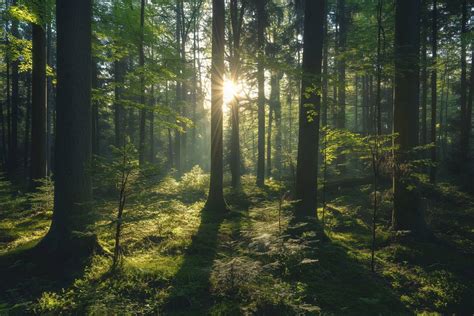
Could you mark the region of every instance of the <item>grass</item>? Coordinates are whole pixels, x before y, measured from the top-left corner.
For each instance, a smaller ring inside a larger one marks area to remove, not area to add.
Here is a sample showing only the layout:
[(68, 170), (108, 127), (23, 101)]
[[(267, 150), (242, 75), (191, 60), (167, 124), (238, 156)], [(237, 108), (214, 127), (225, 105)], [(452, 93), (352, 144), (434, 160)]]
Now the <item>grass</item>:
[[(379, 216), (379, 226), (377, 234), (376, 273), (370, 273), (370, 186), (358, 186), (329, 193), (330, 208), (325, 213), (325, 231), (329, 241), (309, 231), (298, 238), (287, 233), (291, 212), (291, 204), (284, 201), (279, 218), (280, 184), (273, 181), (265, 188), (255, 188), (253, 177), (244, 177), (242, 190), (225, 192), (232, 211), (225, 215), (203, 211), (208, 178), (199, 170), (194, 170), (179, 181), (167, 177), (134, 197), (126, 208), (123, 238), (124, 261), (119, 273), (110, 274), (111, 259), (97, 255), (81, 265), (52, 269), (47, 258), (32, 257), (30, 250), (46, 231), (50, 221), (51, 211), (34, 212), (18, 209), (1, 213), (0, 236), (0, 314), (138, 314), (203, 315), (259, 314), (264, 315), (324, 314), (362, 315), (463, 314), (474, 312), (472, 300), (474, 288), (472, 270), (474, 237), (472, 229), (474, 204), (472, 198), (446, 183), (432, 189), (441, 193), (427, 196), (432, 206), (428, 210), (427, 217), (437, 239), (430, 242), (392, 243), (388, 229), (390, 213), (390, 194), (386, 190)], [(115, 210), (113, 200), (104, 200), (96, 208), (101, 216), (94, 229), (104, 247), (111, 249), (113, 245), (113, 227), (110, 222)]]

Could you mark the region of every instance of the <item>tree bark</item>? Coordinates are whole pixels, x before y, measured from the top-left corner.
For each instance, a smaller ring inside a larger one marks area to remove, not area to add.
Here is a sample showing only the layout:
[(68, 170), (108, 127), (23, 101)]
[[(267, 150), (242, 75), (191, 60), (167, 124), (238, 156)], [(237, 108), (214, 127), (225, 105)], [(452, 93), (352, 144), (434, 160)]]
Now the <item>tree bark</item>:
[(265, 0), (256, 0), (257, 12), (257, 57), (258, 61), (257, 70), (258, 100), (258, 140), (257, 177), (257, 186), (264, 186), (265, 178), (265, 87), (264, 64), (264, 45), (265, 37), (264, 39), (265, 25), (264, 19), (265, 13)]
[(140, 105), (143, 107), (140, 111), (139, 137), (139, 162), (140, 166), (143, 166), (145, 159), (145, 143), (146, 113), (147, 115), (145, 100), (145, 77), (144, 73), (145, 71), (144, 64), (145, 66), (144, 45), (144, 29), (145, 7), (145, 0), (141, 0), (140, 21), (140, 28), (139, 51), (140, 80)]
[[(394, 151), (396, 167), (409, 167), (413, 156), (412, 149), (418, 145), (418, 128), (419, 80), (419, 50), (420, 40), (419, 36), (420, 0), (407, 1), (403, 0), (397, 0), (395, 18), (395, 85), (394, 108), (394, 132), (399, 135), (395, 138), (395, 144), (399, 147)], [(394, 204), (392, 216), (392, 226), (394, 230), (407, 230), (417, 234), (423, 232), (424, 220), (420, 208), (418, 195), (410, 186), (409, 174), (403, 174), (396, 170), (394, 174), (393, 184), (394, 188)]]
[(295, 215), (298, 220), (302, 220), (306, 217), (315, 217), (317, 206), (317, 182), (318, 168), (320, 108), (321, 101), (320, 97), (322, 52), (323, 46), (323, 27), (325, 15), (325, 11), (324, 0), (305, 1), (304, 34), (303, 59), (303, 72), (301, 98), (299, 117), (300, 123), (297, 163), (296, 186), (296, 196), (297, 202)]
[(437, 99), (437, 43), (438, 37), (437, 14), (437, 0), (433, 0), (432, 23), (432, 39), (431, 37), (432, 45), (432, 59), (431, 82), (431, 126), (430, 141), (433, 147), (431, 149), (431, 161), (432, 165), (430, 169), (430, 182), (435, 184), (436, 180), (436, 175), (437, 169), (436, 165), (437, 161), (437, 152), (436, 129)]
[[(90, 215), (92, 190), (89, 166), (91, 158), (91, 34), (92, 4), (91, 0), (58, 0), (56, 6), (57, 28), (57, 122), (55, 154), (55, 199), (52, 223), (48, 233), (41, 243), (48, 251), (65, 253), (69, 256), (76, 257), (81, 253), (80, 249), (69, 247), (77, 243), (91, 221)], [(88, 251), (92, 251), (91, 243), (81, 244)], [(92, 238), (85, 238), (84, 241), (96, 240)]]
[(223, 211), (228, 209), (223, 195), (223, 100), (224, 77), (225, 67), (224, 63), (225, 37), (225, 9), (224, 0), (213, 0), (212, 15), (212, 57), (211, 80), (211, 165), (210, 186), (208, 198), (206, 204), (206, 209), (214, 211)]

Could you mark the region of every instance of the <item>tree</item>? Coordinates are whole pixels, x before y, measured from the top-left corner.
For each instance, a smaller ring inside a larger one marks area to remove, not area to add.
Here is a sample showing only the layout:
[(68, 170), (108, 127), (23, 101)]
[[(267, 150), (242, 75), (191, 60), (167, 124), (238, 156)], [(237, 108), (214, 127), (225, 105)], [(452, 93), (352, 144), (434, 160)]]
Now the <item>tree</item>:
[[(234, 84), (238, 82), (240, 71), (241, 40), (243, 20), (246, 9), (247, 3), (246, 1), (241, 1), (240, 9), (238, 6), (238, 0), (231, 0), (230, 4), (231, 30), (231, 52), (230, 71), (231, 75), (231, 79)], [(231, 110), (231, 134), (230, 157), (230, 169), (232, 177), (232, 187), (235, 188), (239, 187), (241, 183), (241, 173), (240, 166), (241, 162), (240, 141), (240, 130), (239, 107), (239, 100), (234, 97), (230, 104)]]
[[(411, 1), (397, 0), (395, 16), (395, 73), (394, 118), (394, 131), (397, 135), (395, 139), (395, 145), (399, 147), (394, 152), (396, 165), (408, 165), (413, 154), (413, 150), (418, 144), (418, 134), (419, 74), (419, 55), (420, 37), (419, 33), (420, 25), (419, 21), (420, 15), (420, 0)], [(411, 187), (407, 178), (399, 172), (394, 172), (393, 186), (394, 192), (394, 201), (392, 217), (392, 226), (394, 230), (406, 230), (421, 234), (423, 227), (423, 218), (420, 208), (418, 195)]]
[(258, 100), (258, 145), (257, 178), (257, 186), (264, 186), (265, 176), (265, 88), (264, 61), (265, 25), (265, 0), (256, 0), (257, 20), (257, 57), (258, 61), (257, 70)]
[(145, 0), (141, 0), (140, 19), (140, 28), (139, 51), (140, 80), (140, 103), (142, 107), (140, 112), (139, 135), (139, 162), (141, 167), (145, 161), (145, 133), (146, 117), (145, 90), (145, 71), (144, 67), (145, 63), (144, 42), (144, 30), (145, 8)]
[(46, 146), (47, 106), (46, 66), (47, 61), (46, 44), (46, 34), (45, 29), (46, 25), (43, 20), (42, 12), (44, 16), (46, 2), (40, 1), (42, 7), (38, 7), (38, 24), (34, 23), (32, 26), (33, 36), (33, 47), (32, 94), (32, 110), (31, 149), (30, 184), (32, 188), (36, 187), (37, 180), (44, 178), (47, 174)]
[(226, 210), (227, 206), (223, 194), (223, 117), (224, 77), (225, 68), (224, 63), (225, 39), (225, 9), (224, 0), (213, 0), (212, 15), (212, 58), (211, 81), (211, 166), (210, 185), (206, 208), (213, 211), (219, 211)]
[(88, 169), (91, 158), (91, 35), (92, 1), (58, 0), (56, 6), (57, 32), (57, 98), (56, 121), (55, 172), (55, 186), (54, 209), (51, 227), (40, 245), (46, 247), (48, 251), (75, 257), (85, 253), (89, 254), (96, 245), (91, 242), (97, 240), (89, 236), (83, 235), (90, 221), (90, 213), (92, 193), (91, 186), (91, 177)]
[(438, 30), (437, 21), (438, 17), (437, 6), (437, 0), (433, 0), (432, 19), (432, 35), (431, 39), (432, 49), (432, 56), (431, 81), (431, 125), (430, 142), (432, 143), (431, 154), (431, 161), (432, 165), (430, 169), (430, 183), (436, 183), (436, 173), (437, 169), (436, 167), (437, 159), (436, 155), (437, 151), (436, 143), (436, 124), (437, 102), (437, 66), (438, 50), (437, 46), (438, 36)]
[(301, 219), (308, 217), (314, 217), (317, 206), (317, 184), (319, 141), (320, 106), (321, 100), (320, 94), (321, 84), (321, 73), (323, 38), (323, 27), (325, 16), (325, 11), (324, 0), (305, 1), (303, 60), (302, 70), (303, 72), (302, 82), (301, 101), (299, 113), (299, 137), (297, 163), (296, 186), (296, 198), (298, 202), (296, 206), (296, 218)]

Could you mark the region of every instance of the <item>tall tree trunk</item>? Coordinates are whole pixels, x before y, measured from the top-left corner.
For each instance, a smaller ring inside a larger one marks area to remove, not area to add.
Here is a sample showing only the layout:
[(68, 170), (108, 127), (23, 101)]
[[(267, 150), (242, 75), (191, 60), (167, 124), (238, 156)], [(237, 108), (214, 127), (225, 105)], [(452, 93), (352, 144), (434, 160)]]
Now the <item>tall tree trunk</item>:
[(56, 6), (57, 28), (57, 101), (55, 161), (55, 199), (52, 223), (48, 233), (40, 245), (45, 246), (49, 252), (56, 252), (73, 257), (88, 254), (93, 250), (95, 239), (83, 237), (74, 232), (85, 232), (91, 220), (90, 211), (92, 194), (90, 173), (88, 169), (91, 159), (91, 36), (92, 0), (58, 0)]
[(282, 120), (281, 101), (281, 97), (280, 82), (282, 75), (280, 72), (277, 72), (275, 76), (276, 76), (275, 80), (276, 80), (274, 88), (275, 88), (274, 104), (273, 105), (275, 124), (275, 153), (274, 164), (277, 178), (281, 180), (282, 172), (281, 173), (282, 165), (282, 126), (281, 122)]
[(225, 7), (224, 0), (213, 0), (212, 15), (212, 57), (211, 80), (211, 165), (210, 186), (208, 198), (206, 204), (206, 209), (214, 211), (223, 211), (227, 209), (223, 194), (223, 115), (224, 77), (225, 67), (224, 62), (225, 40)]
[(150, 123), (149, 130), (149, 145), (150, 157), (149, 159), (150, 163), (154, 163), (156, 154), (155, 151), (155, 142), (154, 119), (155, 115), (154, 111), (155, 105), (155, 98), (154, 85), (152, 85), (151, 88), (150, 95), (151, 93), (149, 105), (151, 110), (149, 112), (149, 119)]
[[(11, 126), (9, 148), (9, 171), (14, 173), (16, 171), (18, 163), (18, 116), (20, 99), (19, 92), (19, 63), (18, 59), (14, 59), (11, 64), (11, 83), (12, 87), (11, 98), (11, 118), (10, 116)], [(18, 22), (15, 18), (12, 23), (12, 35), (19, 38), (18, 26)], [(14, 0), (12, 4), (16, 5), (18, 1)]]
[(144, 67), (145, 63), (144, 48), (144, 29), (145, 7), (145, 0), (141, 0), (140, 23), (139, 55), (140, 77), (140, 103), (142, 107), (140, 111), (139, 137), (139, 163), (141, 167), (145, 161), (145, 133), (146, 117), (145, 90), (145, 71)]
[(257, 56), (258, 60), (257, 73), (258, 95), (258, 147), (257, 170), (257, 186), (264, 186), (265, 176), (265, 87), (264, 64), (264, 40), (265, 24), (264, 20), (265, 14), (265, 0), (256, 0), (257, 12)]
[(296, 218), (301, 220), (307, 217), (315, 217), (317, 206), (317, 184), (318, 168), (320, 108), (321, 71), (323, 42), (323, 27), (325, 15), (325, 10), (324, 0), (305, 1), (304, 34), (303, 59), (303, 72), (301, 98), (299, 117), (300, 122), (297, 164), (296, 185), (296, 198), (298, 202), (296, 206)]
[[(239, 102), (238, 98), (233, 98), (230, 105), (231, 109), (231, 137), (230, 160), (230, 169), (232, 178), (231, 182), (233, 188), (238, 188), (241, 184), (241, 169), (240, 133)], [(245, 7), (245, 2), (242, 3), (239, 11), (237, 0), (231, 0), (230, 5), (231, 27), (232, 35), (231, 42), (233, 49), (233, 55), (231, 59), (230, 68), (232, 82), (235, 84), (239, 81), (240, 67), (241, 34)]]
[[(32, 136), (30, 127), (31, 125), (31, 121), (32, 99), (32, 79), (30, 74), (26, 75), (25, 83), (27, 87), (27, 92), (25, 105), (26, 109), (25, 123), (24, 136), (24, 164), (25, 176), (28, 181), (28, 166), (30, 158), (30, 140), (30, 136)], [(30, 178), (31, 180), (31, 173)]]
[[(397, 0), (395, 18), (395, 85), (394, 108), (394, 132), (399, 135), (395, 138), (395, 143), (398, 147), (395, 153), (396, 164), (401, 170), (405, 166), (410, 164), (413, 156), (413, 148), (418, 145), (418, 129), (419, 79), (419, 51), (420, 37), (419, 33), (420, 1), (416, 0), (407, 1), (403, 0)], [(394, 190), (394, 205), (392, 217), (392, 225), (394, 230), (408, 230), (416, 234), (423, 232), (424, 220), (420, 208), (418, 195), (414, 190), (410, 190), (410, 179), (396, 171), (393, 178)]]
[(427, 48), (428, 26), (429, 21), (428, 16), (427, 4), (428, 0), (422, 0), (421, 11), (422, 16), (421, 27), (422, 28), (421, 35), (421, 46), (422, 44), (421, 53), (421, 113), (421, 131), (420, 140), (423, 145), (427, 144), (427, 107), (428, 85), (427, 57)]
[[(91, 122), (92, 146), (92, 155), (99, 155), (99, 141), (100, 137), (99, 128), (99, 109), (97, 100), (93, 100), (92, 105), (92, 118)], [(92, 63), (92, 78), (91, 82), (92, 86), (92, 89), (96, 90), (99, 89), (99, 77), (98, 79), (99, 73), (98, 66), (96, 58), (93, 58)]]
[(343, 129), (346, 127), (345, 120), (346, 92), (346, 57), (345, 57), (347, 38), (347, 27), (348, 21), (346, 4), (346, 0), (338, 0), (338, 11), (337, 16), (339, 29), (338, 36), (338, 53), (339, 53), (337, 66), (338, 70), (338, 103), (336, 115), (336, 128)]
[[(53, 85), (53, 81), (51, 77), (47, 77), (47, 99), (46, 128), (46, 149), (47, 171), (47, 175), (51, 175), (53, 167), (53, 146), (54, 142), (53, 140), (55, 105), (55, 97), (54, 95), (55, 89)], [(47, 28), (47, 64), (53, 66), (53, 41), (52, 28), (51, 23), (48, 23)]]
[(377, 19), (378, 23), (377, 46), (377, 59), (376, 74), (377, 78), (376, 87), (376, 97), (375, 108), (376, 112), (374, 117), (376, 121), (375, 123), (376, 131), (376, 135), (381, 135), (382, 131), (381, 98), (382, 69), (382, 36), (383, 26), (382, 24), (383, 4), (382, 0), (379, 0), (378, 5)]
[(269, 105), (268, 122), (266, 148), (266, 174), (269, 179), (272, 175), (272, 143), (273, 121), (273, 116), (274, 110), (272, 102), (272, 100), (270, 100)]
[(467, 0), (463, 0), (462, 5), (461, 32), (461, 93), (460, 100), (461, 116), (460, 139), (460, 159), (463, 163), (467, 160), (468, 152), (468, 132), (467, 128), (468, 124), (467, 119), (467, 67), (466, 54), (467, 41), (468, 29), (467, 25), (468, 19), (468, 9)]
[(436, 175), (437, 167), (436, 169), (437, 157), (436, 124), (437, 104), (437, 43), (438, 37), (437, 14), (437, 0), (433, 0), (432, 23), (432, 35), (431, 39), (432, 43), (432, 49), (431, 92), (431, 127), (430, 140), (432, 144), (431, 153), (431, 161), (432, 165), (430, 169), (430, 182), (435, 184), (436, 180)]
[[(328, 28), (328, 16), (326, 15), (324, 19), (324, 36), (323, 43), (324, 47), (323, 49), (322, 82), (322, 96), (321, 123), (323, 127), (327, 127), (328, 117), (329, 102), (328, 93), (328, 83), (329, 77), (328, 79), (329, 73), (328, 68), (329, 49)], [(328, 12), (328, 4), (325, 0), (325, 12)]]

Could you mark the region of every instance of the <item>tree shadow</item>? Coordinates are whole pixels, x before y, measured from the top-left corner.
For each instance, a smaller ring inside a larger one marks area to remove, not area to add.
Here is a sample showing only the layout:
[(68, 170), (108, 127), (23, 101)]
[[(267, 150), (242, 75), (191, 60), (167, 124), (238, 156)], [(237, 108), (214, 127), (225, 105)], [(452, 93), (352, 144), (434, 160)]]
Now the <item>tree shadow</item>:
[(66, 260), (61, 257), (55, 257), (50, 254), (46, 255), (37, 248), (38, 239), (6, 254), (0, 256), (0, 306), (12, 306), (7, 310), (1, 310), (0, 315), (4, 312), (8, 314), (18, 314), (31, 313), (28, 302), (35, 302), (44, 292), (51, 291), (58, 291), (63, 288), (66, 288), (72, 285), (76, 279), (82, 276), (87, 265), (90, 264), (90, 257), (79, 260)]
[(164, 306), (165, 313), (178, 314), (189, 313), (192, 311), (196, 313), (204, 311), (212, 304), (210, 292), (210, 274), (212, 270), (212, 265), (217, 253), (219, 229), (226, 215), (204, 208), (201, 212), (201, 222), (197, 232), (192, 238), (191, 244), (185, 253), (182, 265), (174, 277), (170, 294)]
[(399, 296), (390, 286), (379, 277), (369, 271), (368, 267), (348, 253), (347, 249), (330, 241), (322, 243), (308, 255), (319, 261), (315, 265), (299, 266), (297, 272), (291, 275), (305, 284), (304, 289), (305, 300), (309, 303), (321, 307), (323, 311), (327, 311), (331, 313), (349, 315), (407, 315), (411, 314), (400, 300)]

